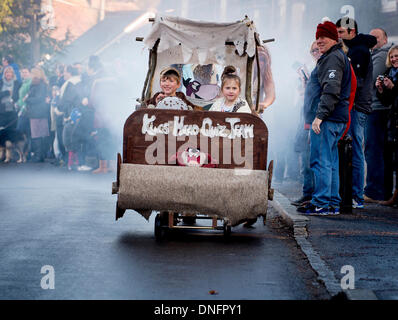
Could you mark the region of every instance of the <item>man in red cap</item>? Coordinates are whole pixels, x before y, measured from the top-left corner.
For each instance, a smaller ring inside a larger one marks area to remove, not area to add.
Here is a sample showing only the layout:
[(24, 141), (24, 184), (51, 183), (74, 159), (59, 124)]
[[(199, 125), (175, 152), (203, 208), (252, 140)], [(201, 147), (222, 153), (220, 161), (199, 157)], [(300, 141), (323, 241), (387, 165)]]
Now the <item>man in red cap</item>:
[(351, 68), (349, 60), (342, 50), (342, 46), (338, 41), (338, 35), (336, 25), (331, 22), (327, 21), (317, 26), (316, 37), (318, 47), (322, 55), (318, 61), (307, 86), (308, 96), (306, 96), (304, 108), (306, 123), (312, 123), (310, 137), (311, 141), (310, 154), (310, 165), (314, 175), (314, 190), (311, 201), (308, 205), (298, 208), (299, 212), (308, 215), (332, 215), (339, 214), (339, 208), (341, 200), (339, 192), (339, 171), (338, 142), (344, 132), (348, 117), (348, 110), (351, 85)]

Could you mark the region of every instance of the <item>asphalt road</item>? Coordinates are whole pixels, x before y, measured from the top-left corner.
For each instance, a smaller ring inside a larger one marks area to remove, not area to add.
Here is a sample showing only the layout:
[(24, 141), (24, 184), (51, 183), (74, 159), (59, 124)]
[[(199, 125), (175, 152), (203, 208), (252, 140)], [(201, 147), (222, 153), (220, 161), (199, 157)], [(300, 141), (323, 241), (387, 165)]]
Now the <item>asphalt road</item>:
[(289, 233), (275, 218), (268, 218), (266, 227), (260, 220), (250, 229), (240, 226), (233, 228), (230, 240), (226, 242), (221, 232), (190, 232), (176, 233), (164, 242), (156, 242), (153, 233), (154, 214), (148, 221), (132, 211), (127, 211), (122, 219), (115, 221), (115, 195), (111, 195), (111, 185), (115, 175), (95, 176), (89, 173), (72, 172), (47, 164), (6, 164), (0, 163), (0, 299), (168, 299), (175, 300), (198, 299), (250, 299), (255, 300), (272, 299), (326, 299), (330, 298)]
[[(307, 227), (309, 236), (308, 238), (314, 249), (331, 269), (339, 280), (343, 275), (341, 268), (348, 265), (353, 267), (355, 271), (355, 289), (372, 290), (378, 299), (387, 300), (398, 300), (398, 208), (388, 207), (375, 204), (365, 204), (364, 209), (353, 209), (352, 214), (342, 214), (332, 217), (311, 217)], [(276, 189), (292, 201), (301, 196), (301, 187), (297, 182), (286, 181), (282, 184), (273, 184)]]

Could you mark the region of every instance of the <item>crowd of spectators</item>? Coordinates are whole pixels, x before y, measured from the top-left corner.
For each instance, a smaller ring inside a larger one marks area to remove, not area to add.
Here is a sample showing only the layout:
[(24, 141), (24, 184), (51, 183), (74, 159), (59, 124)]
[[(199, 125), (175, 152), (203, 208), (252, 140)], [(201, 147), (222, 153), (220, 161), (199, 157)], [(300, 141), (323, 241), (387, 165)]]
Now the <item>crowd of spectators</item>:
[[(349, 18), (343, 18), (334, 23), (318, 26), (317, 37), (333, 41), (331, 50), (337, 50), (334, 54), (339, 57), (340, 49), (350, 62), (350, 70), (344, 69), (346, 78), (344, 100), (341, 93), (318, 91), (321, 80), (317, 72), (323, 72), (321, 66), (329, 52), (322, 52), (319, 40), (311, 45), (310, 53), (317, 65), (311, 73), (300, 67), (303, 112), (295, 143), (295, 151), (300, 154), (303, 186), (303, 196), (293, 203), (298, 206), (304, 206), (314, 199), (314, 190), (319, 187), (319, 178), (314, 173), (316, 161), (310, 159), (315, 153), (314, 143), (329, 122), (345, 124), (339, 130), (339, 137), (347, 134), (352, 140), (352, 208), (363, 208), (365, 202), (376, 202), (389, 205), (398, 203), (397, 162), (398, 92), (398, 46), (389, 42), (387, 32), (380, 28), (375, 28), (368, 34), (360, 34), (357, 22)], [(23, 151), (17, 162), (39, 162), (52, 158), (54, 163), (72, 170), (106, 173), (115, 167), (114, 159), (117, 147), (107, 123), (108, 114), (103, 110), (109, 110), (115, 91), (123, 82), (118, 82), (106, 72), (98, 56), (90, 56), (86, 70), (79, 62), (73, 65), (57, 65), (54, 75), (48, 78), (41, 67), (19, 67), (10, 56), (3, 56), (0, 80), (0, 149), (7, 151), (0, 153), (0, 161), (9, 162), (13, 160), (12, 148), (18, 145)], [(322, 99), (337, 96), (344, 108), (344, 117), (337, 121), (331, 115), (336, 110)], [(328, 69), (328, 78), (321, 81), (339, 80), (335, 69)], [(275, 176), (283, 176), (284, 168), (278, 160)], [(305, 119), (304, 112), (305, 108), (312, 111), (311, 119)], [(320, 114), (317, 108), (323, 103), (328, 111)], [(96, 162), (88, 164), (87, 158), (95, 158)], [(345, 59), (340, 59), (340, 63), (345, 64)], [(333, 171), (337, 168), (332, 162)], [(326, 213), (331, 208), (324, 208)], [(347, 96), (350, 90), (352, 97)], [(310, 105), (317, 101), (316, 106)]]
[[(2, 60), (2, 66), (0, 84), (0, 147), (3, 152), (0, 153), (0, 161), (35, 162), (50, 161), (56, 165), (65, 166), (68, 170), (89, 171), (96, 173), (104, 173), (114, 170), (117, 149), (116, 142), (104, 118), (103, 110), (110, 108), (109, 101), (104, 95), (116, 94), (117, 80), (106, 72), (98, 56), (90, 56), (86, 71), (79, 62), (73, 65), (58, 64), (53, 75), (47, 76), (44, 70), (38, 65), (31, 68), (24, 66), (20, 68), (13, 60), (11, 56), (5, 56)], [(17, 160), (17, 151), (23, 152)]]
[[(320, 179), (314, 175), (323, 155), (314, 156), (322, 147), (314, 148), (314, 139), (317, 139), (329, 123), (336, 124), (340, 122), (332, 117), (336, 110), (332, 103), (327, 107), (334, 111), (322, 113), (319, 106), (326, 97), (335, 97), (341, 100), (343, 96), (343, 83), (337, 91), (331, 87), (335, 81), (343, 81), (339, 74), (339, 69), (342, 62), (333, 62), (328, 68), (328, 78), (322, 81), (322, 86), (318, 88), (320, 79), (319, 71), (333, 50), (340, 48), (349, 59), (351, 66), (351, 84), (355, 84), (355, 88), (351, 87), (351, 96), (344, 99), (347, 106), (346, 111), (348, 115), (345, 132), (352, 142), (352, 208), (363, 208), (365, 203), (378, 203), (386, 205), (398, 205), (397, 169), (398, 139), (397, 133), (398, 97), (397, 85), (398, 75), (398, 46), (389, 42), (387, 32), (381, 28), (372, 29), (369, 35), (359, 33), (357, 21), (348, 17), (338, 20), (335, 24), (328, 22), (318, 25), (317, 40), (311, 47), (311, 55), (316, 59), (317, 44), (323, 45), (322, 40), (332, 41), (331, 47), (324, 54), (310, 76), (302, 67), (298, 71), (306, 93), (302, 102), (305, 109), (317, 112), (318, 123), (313, 122), (313, 117), (301, 124), (297, 136), (296, 151), (301, 155), (303, 190), (303, 196), (292, 203), (297, 206), (299, 212), (310, 214), (321, 212), (325, 215), (335, 213), (337, 209), (331, 207), (338, 206), (338, 201), (331, 204), (334, 190), (324, 193), (319, 191), (321, 180), (324, 180), (325, 171)], [(328, 166), (335, 172), (338, 159), (334, 159)], [(324, 205), (318, 198), (320, 192), (322, 197), (330, 199)], [(332, 189), (337, 186), (332, 178)], [(313, 97), (321, 97), (321, 102)], [(314, 187), (319, 189), (314, 192)], [(339, 196), (335, 195), (337, 201)]]

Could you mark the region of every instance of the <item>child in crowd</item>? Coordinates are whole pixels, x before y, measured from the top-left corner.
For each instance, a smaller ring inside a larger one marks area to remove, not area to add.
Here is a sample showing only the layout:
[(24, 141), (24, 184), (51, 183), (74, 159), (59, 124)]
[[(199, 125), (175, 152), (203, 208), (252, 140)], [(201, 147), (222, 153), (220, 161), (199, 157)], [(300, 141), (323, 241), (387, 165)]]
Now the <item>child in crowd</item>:
[(237, 75), (236, 68), (232, 66), (228, 66), (224, 68), (224, 70), (221, 79), (222, 81), (221, 90), (223, 97), (216, 100), (209, 110), (210, 111), (233, 112), (248, 113), (252, 113), (252, 111), (246, 100), (240, 97), (241, 89), (241, 78)]
[(201, 108), (193, 104), (187, 100), (184, 93), (181, 92), (177, 92), (177, 90), (180, 86), (181, 82), (181, 78), (180, 74), (176, 68), (168, 67), (161, 71), (160, 76), (160, 87), (162, 91), (157, 93), (149, 100), (146, 103), (148, 107), (155, 107), (159, 109), (191, 110), (201, 110)]
[(81, 105), (72, 109), (71, 114), (65, 127), (64, 134), (64, 140), (65, 146), (68, 152), (68, 170), (89, 171), (93, 169), (85, 164), (86, 153), (88, 152), (90, 136), (93, 131), (94, 115), (94, 111), (88, 104), (88, 100), (83, 98)]
[(63, 140), (66, 151), (68, 155), (68, 170), (77, 170), (79, 164), (76, 144), (73, 138), (74, 131), (81, 116), (81, 111), (77, 108), (72, 108), (70, 116), (66, 119), (63, 132)]

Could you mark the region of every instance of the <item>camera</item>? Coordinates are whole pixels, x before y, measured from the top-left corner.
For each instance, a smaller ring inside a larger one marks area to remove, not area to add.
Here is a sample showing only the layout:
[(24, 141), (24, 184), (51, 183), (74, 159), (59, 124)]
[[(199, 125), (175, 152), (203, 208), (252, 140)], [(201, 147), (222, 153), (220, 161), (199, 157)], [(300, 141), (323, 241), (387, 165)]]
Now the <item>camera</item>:
[(380, 75), (376, 78), (379, 79), (377, 80), (384, 81), (385, 78), (384, 75)]

